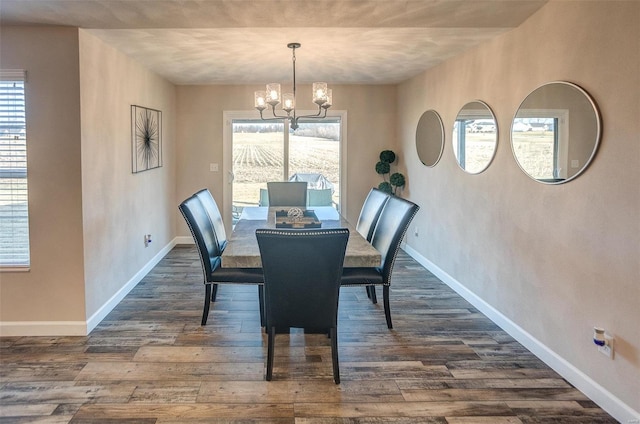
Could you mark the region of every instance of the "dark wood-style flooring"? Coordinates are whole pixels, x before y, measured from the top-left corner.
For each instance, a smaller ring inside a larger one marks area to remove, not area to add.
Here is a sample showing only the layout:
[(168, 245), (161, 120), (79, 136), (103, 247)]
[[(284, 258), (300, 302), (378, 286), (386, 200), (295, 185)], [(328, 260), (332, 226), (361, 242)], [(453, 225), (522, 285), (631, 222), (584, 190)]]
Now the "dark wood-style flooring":
[(199, 326), (204, 292), (199, 261), (193, 246), (177, 246), (134, 289), (87, 337), (10, 337), (0, 338), (0, 423), (117, 423), (312, 424), (525, 423), (612, 423), (616, 421), (406, 254), (399, 255), (393, 278), (391, 304), (395, 330), (387, 330), (381, 303), (373, 306), (363, 288), (345, 288), (341, 291), (339, 321), (339, 350), (342, 384), (333, 384), (329, 338), (321, 335), (306, 335), (300, 331), (276, 337), (274, 381), (266, 382), (263, 378), (267, 339), (260, 327), (256, 287), (221, 286), (206, 327)]

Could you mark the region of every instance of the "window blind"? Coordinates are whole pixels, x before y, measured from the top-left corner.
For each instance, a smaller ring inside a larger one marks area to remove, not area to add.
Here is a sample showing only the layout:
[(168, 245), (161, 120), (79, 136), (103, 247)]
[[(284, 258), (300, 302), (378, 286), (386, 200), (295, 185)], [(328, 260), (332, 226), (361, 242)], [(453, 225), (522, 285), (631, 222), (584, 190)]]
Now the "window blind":
[(0, 70), (0, 265), (1, 269), (12, 268), (27, 268), (30, 264), (29, 234), (28, 215), (28, 190), (27, 175), (26, 122), (25, 91), (26, 73), (22, 70)]

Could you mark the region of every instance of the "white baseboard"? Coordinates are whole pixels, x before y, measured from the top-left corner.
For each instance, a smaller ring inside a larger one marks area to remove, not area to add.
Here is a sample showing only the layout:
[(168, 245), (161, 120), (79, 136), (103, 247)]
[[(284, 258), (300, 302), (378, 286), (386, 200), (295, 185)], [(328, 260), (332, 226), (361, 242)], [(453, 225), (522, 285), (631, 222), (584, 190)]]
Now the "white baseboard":
[(86, 321), (32, 321), (10, 322), (0, 322), (0, 336), (87, 336), (117, 305), (142, 279), (176, 244), (176, 239), (173, 239), (163, 248), (142, 268), (96, 312)]
[(97, 311), (87, 320), (87, 334), (91, 332), (117, 305), (153, 268), (176, 244), (176, 240), (174, 239), (164, 247), (142, 268), (117, 292)]
[(640, 423), (640, 412), (634, 410), (569, 362), (560, 356), (482, 299), (436, 265), (421, 255), (414, 249), (405, 244), (404, 249), (408, 254), (475, 307), (545, 363), (607, 412), (622, 423)]

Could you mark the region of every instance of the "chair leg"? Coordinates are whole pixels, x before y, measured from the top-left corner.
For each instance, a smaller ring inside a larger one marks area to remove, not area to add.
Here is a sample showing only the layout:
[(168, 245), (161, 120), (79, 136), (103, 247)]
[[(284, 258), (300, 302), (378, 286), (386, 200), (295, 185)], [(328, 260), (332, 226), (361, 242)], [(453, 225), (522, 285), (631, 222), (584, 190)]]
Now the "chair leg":
[(201, 323), (202, 326), (206, 325), (208, 317), (209, 312), (212, 293), (212, 284), (205, 284), (205, 299), (202, 318)]
[(372, 286), (365, 286), (366, 291), (367, 295), (368, 298), (371, 299), (371, 294), (370, 287)]
[(376, 289), (374, 285), (370, 285), (372, 286), (368, 286), (370, 294), (370, 298), (373, 304), (377, 304), (377, 300)]
[(213, 287), (211, 297), (211, 301), (215, 302), (216, 300), (218, 288), (218, 284), (212, 284)]
[(264, 286), (262, 285), (258, 285), (259, 306), (261, 327), (265, 327), (265, 320), (264, 301)]
[(274, 347), (276, 328), (272, 326), (267, 329), (268, 337), (267, 356), (266, 375), (265, 379), (268, 381), (272, 380), (273, 367), (274, 351)]
[(335, 384), (340, 384), (340, 377), (338, 356), (337, 335), (337, 329), (334, 327), (330, 329), (331, 347), (332, 357), (333, 375)]
[(389, 329), (393, 329), (390, 310), (389, 293), (390, 295), (390, 286), (384, 284), (383, 289), (383, 299), (385, 315), (386, 320), (388, 328)]

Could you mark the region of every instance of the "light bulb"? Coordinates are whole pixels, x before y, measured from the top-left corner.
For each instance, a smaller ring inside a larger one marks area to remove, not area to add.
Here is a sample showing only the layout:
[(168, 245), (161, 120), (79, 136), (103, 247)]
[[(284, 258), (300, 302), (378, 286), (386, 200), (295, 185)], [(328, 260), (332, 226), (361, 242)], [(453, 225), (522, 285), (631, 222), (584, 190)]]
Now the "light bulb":
[(280, 103), (280, 84), (276, 83), (269, 83), (271, 84), (267, 84), (266, 89), (267, 94), (266, 99), (267, 103), (272, 104), (270, 105), (275, 106)]
[(327, 98), (327, 84), (323, 82), (314, 82), (312, 88), (313, 98), (313, 102), (319, 105), (321, 105), (326, 102)]

